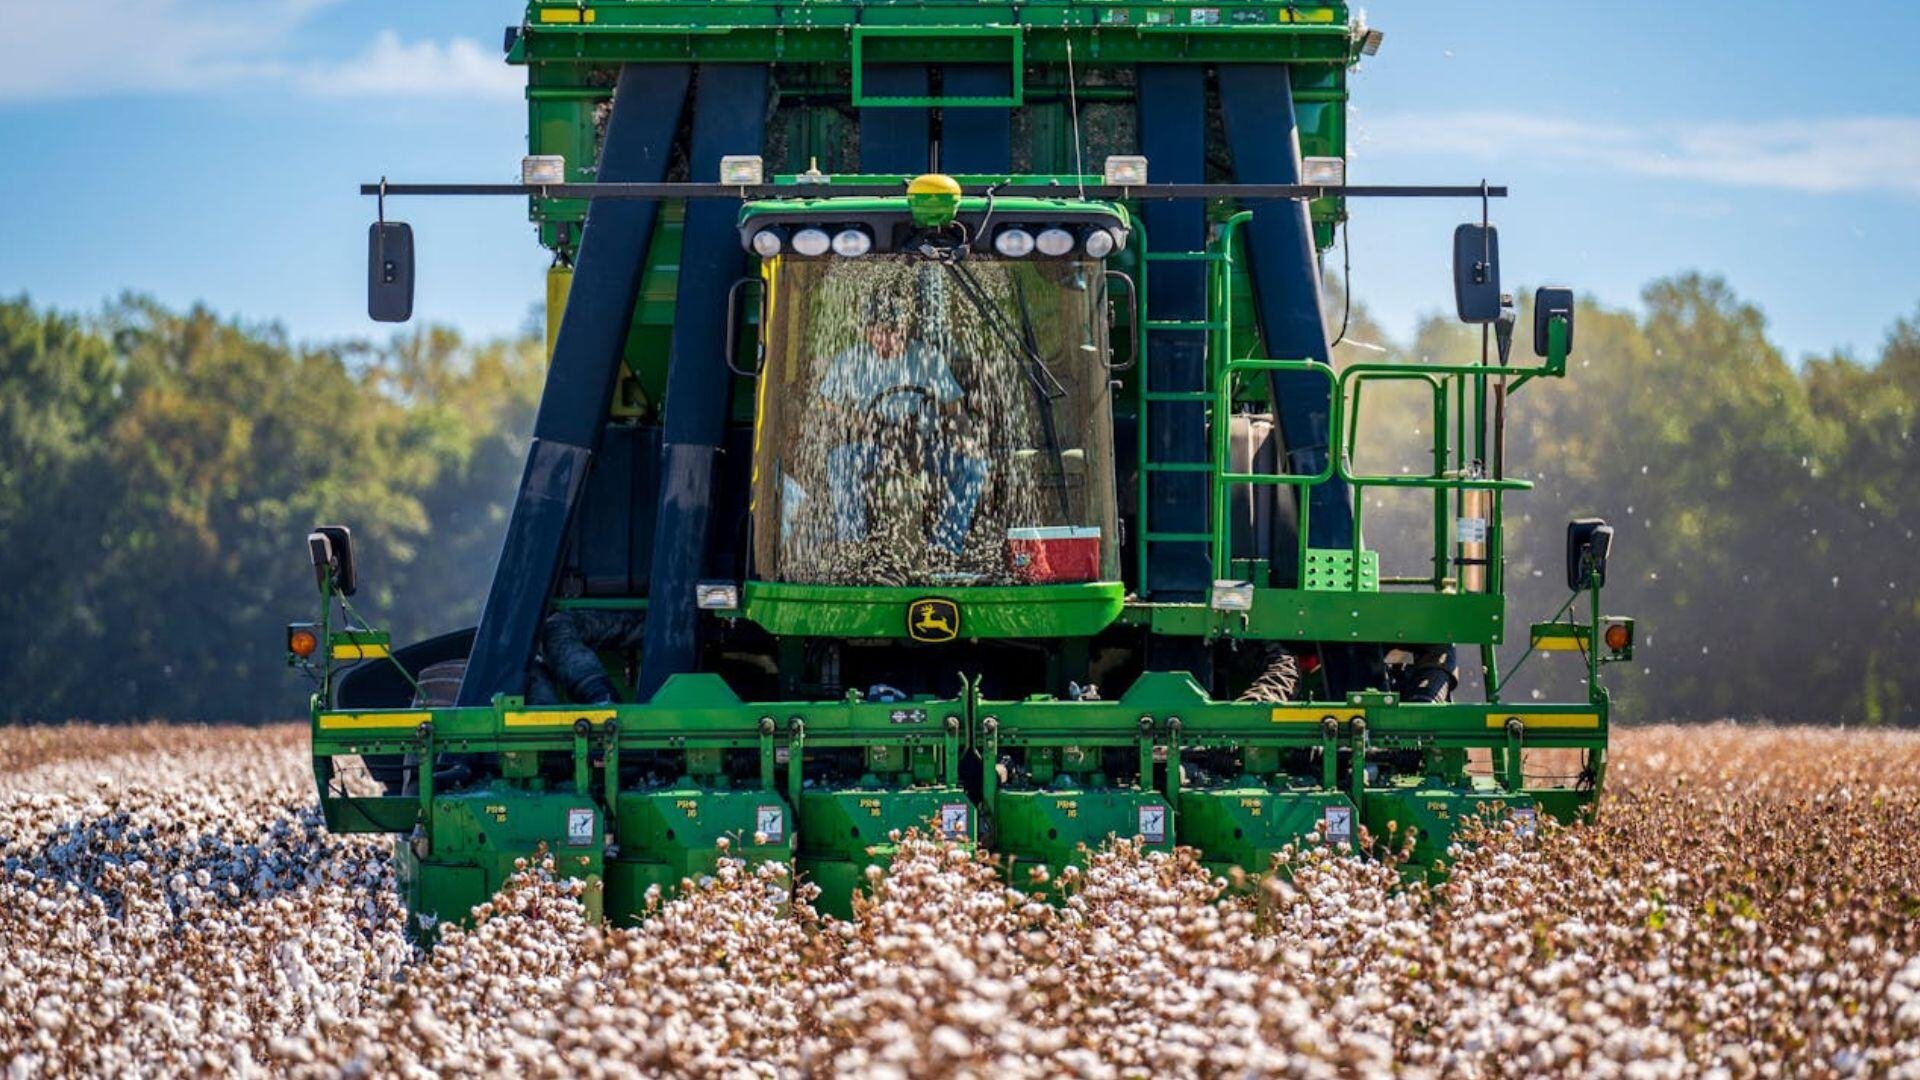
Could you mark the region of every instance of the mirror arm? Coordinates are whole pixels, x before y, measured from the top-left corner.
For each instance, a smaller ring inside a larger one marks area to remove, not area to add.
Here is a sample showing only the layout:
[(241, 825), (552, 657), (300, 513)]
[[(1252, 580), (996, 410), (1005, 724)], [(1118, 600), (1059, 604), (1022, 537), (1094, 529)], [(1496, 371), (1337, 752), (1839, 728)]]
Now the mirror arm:
[(1552, 377), (1561, 377), (1565, 375), (1569, 350), (1570, 322), (1564, 315), (1555, 314), (1548, 321), (1548, 354), (1546, 358), (1546, 374)]

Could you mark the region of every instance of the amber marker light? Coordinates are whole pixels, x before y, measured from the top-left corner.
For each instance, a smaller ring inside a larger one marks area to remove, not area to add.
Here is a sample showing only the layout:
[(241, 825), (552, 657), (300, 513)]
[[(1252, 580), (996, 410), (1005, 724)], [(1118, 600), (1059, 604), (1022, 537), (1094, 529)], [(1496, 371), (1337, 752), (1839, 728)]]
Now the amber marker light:
[(1604, 632), (1604, 642), (1609, 650), (1616, 653), (1624, 652), (1631, 643), (1631, 633), (1629, 627), (1623, 623), (1615, 623), (1608, 626)]
[(286, 640), (288, 651), (295, 656), (304, 659), (310, 659), (317, 651), (319, 643), (318, 635), (313, 628), (303, 625), (293, 625), (288, 627)]

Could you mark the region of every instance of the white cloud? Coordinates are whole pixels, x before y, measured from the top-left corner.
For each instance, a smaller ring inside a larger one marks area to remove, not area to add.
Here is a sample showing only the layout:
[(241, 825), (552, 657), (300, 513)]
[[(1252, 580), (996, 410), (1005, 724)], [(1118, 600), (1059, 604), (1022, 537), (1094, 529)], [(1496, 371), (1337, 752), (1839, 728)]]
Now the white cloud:
[(459, 38), (443, 43), (424, 41), (408, 44), (391, 30), (382, 32), (367, 52), (344, 63), (315, 65), (302, 70), (297, 81), (305, 91), (316, 96), (379, 96), (409, 98), (436, 97), (480, 97), (516, 99), (523, 94), (526, 78), (520, 70), (506, 65), (498, 54), (485, 51), (473, 39)]
[(1662, 123), (1634, 126), (1579, 121), (1517, 113), (1395, 114), (1370, 118), (1361, 127), (1362, 148), (1384, 157), (1403, 152), (1454, 156), (1478, 162), (1553, 161), (1635, 175), (1820, 194), (1882, 190), (1920, 197), (1920, 117), (1874, 116), (1750, 122)]
[(470, 38), (407, 43), (391, 30), (381, 32), (360, 55), (341, 61), (316, 61), (300, 54), (301, 36), (315, 15), (338, 0), (0, 0), (0, 20), (11, 46), (0, 68), (0, 103), (105, 97), (135, 93), (264, 92), (283, 90), (311, 96), (498, 97), (519, 94), (525, 77)]
[(49, 3), (42, 0), (0, 0), (0, 25), (6, 25), (11, 46), (0, 70), (0, 101), (103, 96), (132, 91), (180, 92), (227, 84), (254, 76), (316, 10), (335, 0), (200, 0), (91, 0), (79, 3)]

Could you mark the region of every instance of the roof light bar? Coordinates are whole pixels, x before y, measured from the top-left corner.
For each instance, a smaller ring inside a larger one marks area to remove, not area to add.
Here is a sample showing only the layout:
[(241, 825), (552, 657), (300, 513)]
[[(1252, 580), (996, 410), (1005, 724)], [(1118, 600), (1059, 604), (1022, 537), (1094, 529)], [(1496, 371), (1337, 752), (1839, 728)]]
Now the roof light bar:
[(1035, 239), (1035, 245), (1041, 254), (1052, 257), (1060, 257), (1068, 254), (1075, 248), (1075, 237), (1065, 229), (1057, 226), (1053, 226), (1042, 230)]
[(831, 249), (832, 240), (824, 230), (817, 228), (803, 228), (795, 233), (791, 240), (792, 249), (797, 253), (804, 256), (815, 257), (824, 255)]
[(1014, 227), (1001, 229), (995, 236), (993, 242), (994, 250), (1002, 256), (1010, 258), (1023, 258), (1031, 254), (1035, 248), (1034, 236), (1024, 228)]

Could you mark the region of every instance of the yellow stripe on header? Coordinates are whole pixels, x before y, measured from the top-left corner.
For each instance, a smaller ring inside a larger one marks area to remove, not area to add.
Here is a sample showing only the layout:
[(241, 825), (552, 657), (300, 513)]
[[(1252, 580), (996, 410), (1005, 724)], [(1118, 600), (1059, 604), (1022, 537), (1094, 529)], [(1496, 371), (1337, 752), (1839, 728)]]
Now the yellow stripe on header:
[(1532, 647), (1539, 652), (1571, 652), (1584, 651), (1585, 643), (1583, 639), (1566, 636), (1545, 636), (1532, 639)]
[(594, 23), (596, 19), (596, 13), (593, 9), (565, 8), (545, 8), (540, 11), (539, 21), (544, 24), (561, 24)]
[(1572, 714), (1554, 713), (1524, 713), (1516, 714), (1494, 713), (1487, 716), (1486, 726), (1490, 728), (1503, 728), (1510, 719), (1519, 719), (1527, 728), (1560, 729), (1598, 729), (1600, 717), (1595, 713)]
[(432, 717), (428, 712), (369, 712), (365, 713), (322, 713), (319, 718), (319, 727), (325, 731), (374, 729), (383, 728), (403, 728), (411, 730)]
[(569, 727), (577, 720), (584, 718), (591, 724), (597, 726), (613, 720), (617, 717), (617, 709), (581, 710), (544, 709), (536, 711), (511, 711), (504, 714), (503, 721), (507, 727)]
[(331, 647), (331, 658), (336, 661), (353, 660), (383, 659), (390, 656), (389, 646), (382, 644), (336, 644)]
[(1344, 723), (1365, 718), (1365, 709), (1350, 708), (1297, 707), (1278, 707), (1271, 710), (1270, 723), (1291, 723), (1317, 724), (1328, 718)]
[(1541, 627), (1535, 627), (1530, 637), (1531, 646), (1536, 652), (1571, 652), (1585, 650), (1591, 637), (1589, 628), (1583, 625), (1565, 624), (1553, 624), (1551, 631), (1543, 632)]

